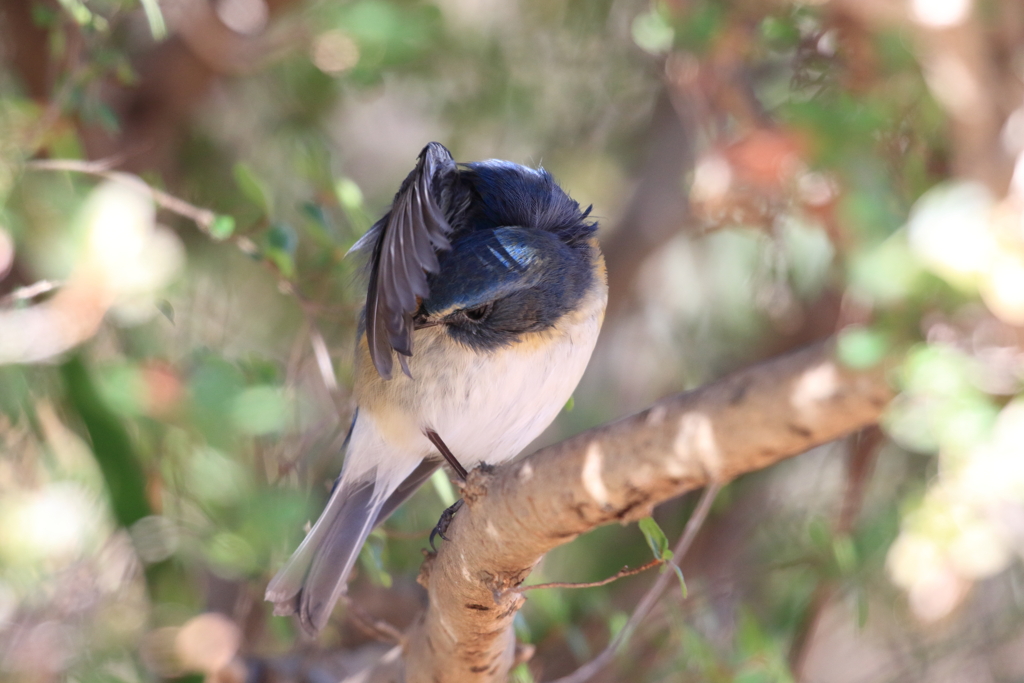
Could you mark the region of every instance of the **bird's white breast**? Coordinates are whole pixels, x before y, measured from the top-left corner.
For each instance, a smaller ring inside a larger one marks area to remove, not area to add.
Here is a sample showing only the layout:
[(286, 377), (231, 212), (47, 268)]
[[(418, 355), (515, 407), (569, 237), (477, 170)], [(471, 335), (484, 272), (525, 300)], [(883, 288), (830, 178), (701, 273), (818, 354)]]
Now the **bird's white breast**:
[[(568, 400), (582, 376), (594, 348), (603, 319), (608, 290), (602, 285), (589, 292), (576, 310), (563, 316), (551, 329), (524, 335), (520, 341), (496, 350), (480, 351), (456, 342), (441, 327), (418, 330), (414, 338), (415, 352), (408, 362), (413, 379), (400, 375), (387, 382), (378, 381), (360, 398), (360, 415), (349, 451), (349, 459), (359, 459), (361, 450), (384, 448), (392, 454), (385, 470), (409, 470), (424, 457), (438, 455), (423, 433), (426, 428), (436, 431), (467, 470), (482, 462), (495, 464), (508, 460), (521, 451), (551, 423)], [(377, 469), (377, 479), (391, 479), (399, 472)], [(359, 463), (351, 462), (346, 467), (363, 470)]]

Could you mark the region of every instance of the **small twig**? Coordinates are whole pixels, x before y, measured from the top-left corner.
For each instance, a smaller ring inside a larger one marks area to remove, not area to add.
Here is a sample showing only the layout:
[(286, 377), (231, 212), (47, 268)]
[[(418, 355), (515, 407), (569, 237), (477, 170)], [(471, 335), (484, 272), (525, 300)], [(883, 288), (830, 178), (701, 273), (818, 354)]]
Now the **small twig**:
[(62, 286), (64, 282), (58, 281), (43, 280), (32, 284), (18, 288), (12, 291), (0, 299), (0, 306), (5, 306), (20, 301), (30, 300), (36, 297), (47, 293)]
[[(558, 679), (551, 683), (583, 683), (593, 677), (611, 661), (620, 647), (626, 642), (646, 615), (650, 612), (671, 580), (676, 577), (673, 571), (665, 571), (658, 578), (642, 599), (625, 625), (601, 653), (569, 675)], [(712, 481), (704, 490), (696, 508), (687, 523), (682, 536), (673, 549), (673, 557), (666, 564), (675, 568), (687, 552), (708, 514), (721, 485)]]
[(518, 588), (518, 592), (523, 592), (536, 589), (557, 588), (587, 588), (603, 586), (625, 577), (636, 575), (654, 567), (662, 565), (666, 561), (656, 558), (641, 566), (636, 568), (624, 567), (615, 574), (600, 581), (583, 583), (563, 582), (553, 582), (529, 585)]
[(404, 637), (400, 630), (386, 621), (377, 619), (358, 606), (349, 596), (343, 596), (347, 609), (347, 613), (352, 622), (373, 637), (384, 642), (388, 642), (401, 645), (404, 641)]
[(324, 338), (318, 326), (311, 323), (309, 334), (311, 344), (320, 374), (326, 389), (334, 396), (338, 391), (338, 386), (331, 358)]

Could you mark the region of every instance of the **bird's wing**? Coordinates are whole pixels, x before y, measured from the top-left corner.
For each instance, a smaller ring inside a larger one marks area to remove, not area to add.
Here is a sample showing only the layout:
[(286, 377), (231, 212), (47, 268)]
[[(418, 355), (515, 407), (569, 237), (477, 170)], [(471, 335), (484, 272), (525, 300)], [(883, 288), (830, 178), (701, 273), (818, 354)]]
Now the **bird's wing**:
[(439, 143), (431, 142), (421, 153), (415, 168), (404, 181), (394, 200), (391, 211), (376, 224), (356, 248), (373, 244), (371, 267), (366, 306), (366, 333), (370, 356), (379, 374), (386, 379), (391, 379), (393, 366), (392, 350), (397, 352), (404, 371), (409, 374), (405, 358), (412, 355), (413, 316), (419, 305), (419, 300), (428, 297), (427, 273), (437, 273), (439, 267), (437, 251), (451, 248), (448, 238), (451, 228), (436, 197), (438, 183), (450, 182), (457, 172), (456, 165), (447, 149)]

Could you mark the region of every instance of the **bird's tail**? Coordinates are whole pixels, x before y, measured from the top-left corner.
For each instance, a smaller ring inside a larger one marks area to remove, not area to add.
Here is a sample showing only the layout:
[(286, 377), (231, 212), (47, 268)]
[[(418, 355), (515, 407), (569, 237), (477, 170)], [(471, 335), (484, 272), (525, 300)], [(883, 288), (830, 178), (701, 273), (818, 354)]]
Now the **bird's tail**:
[(312, 635), (318, 633), (326, 623), (337, 601), (345, 591), (348, 576), (369, 533), (415, 491), (440, 465), (435, 459), (422, 462), (395, 485), (375, 480), (372, 471), (370, 480), (347, 482), (342, 476), (331, 495), (323, 513), (293, 555), (267, 586), (265, 599), (275, 604), (275, 615), (298, 614), (303, 629)]
[(375, 496), (373, 481), (346, 482), (341, 480), (334, 490), (323, 513), (294, 554), (268, 585), (265, 598), (276, 605), (274, 613), (278, 615), (298, 614), (303, 629), (312, 635), (318, 633), (326, 623), (336, 602), (345, 590), (347, 580), (365, 540), (373, 528), (390, 492)]

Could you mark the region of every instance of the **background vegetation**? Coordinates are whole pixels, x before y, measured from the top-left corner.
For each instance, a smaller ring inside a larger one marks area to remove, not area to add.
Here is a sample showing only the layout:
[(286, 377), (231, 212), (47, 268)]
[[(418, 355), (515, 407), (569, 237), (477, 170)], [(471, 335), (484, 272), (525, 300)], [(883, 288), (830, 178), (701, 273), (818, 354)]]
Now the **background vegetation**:
[[(823, 1), (641, 0), (8, 0), (0, 9), (0, 677), (27, 681), (179, 678), (317, 680), (354, 671), (382, 648), (374, 618), (402, 627), (417, 614), (424, 596), (415, 579), (427, 533), (454, 492), (437, 477), (375, 533), (364, 551), (349, 605), (314, 644), (261, 600), (265, 583), (295, 545), (327, 494), (350, 416), (351, 354), (363, 285), (347, 249), (382, 212), (425, 142), (441, 140), (461, 161), (497, 157), (545, 167), (600, 219), (612, 295), (603, 338), (574, 402), (541, 440), (545, 444), (761, 359), (836, 334), (841, 360), (857, 368), (890, 361), (899, 394), (882, 426), (729, 485), (683, 566), (690, 594), (663, 599), (603, 681), (1008, 681), (1024, 679), (1024, 404), (1017, 399), (1024, 373), (1024, 176), (1014, 168), (1024, 148), (1024, 8), (1012, 0)], [(516, 635), (537, 648), (518, 680), (548, 680), (572, 670), (606, 645), (654, 577), (642, 574), (596, 589), (531, 591)], [(530, 581), (593, 581), (651, 559), (643, 533), (634, 526), (603, 528), (549, 554)], [(671, 539), (680, 534), (692, 500), (660, 507), (655, 516)]]

